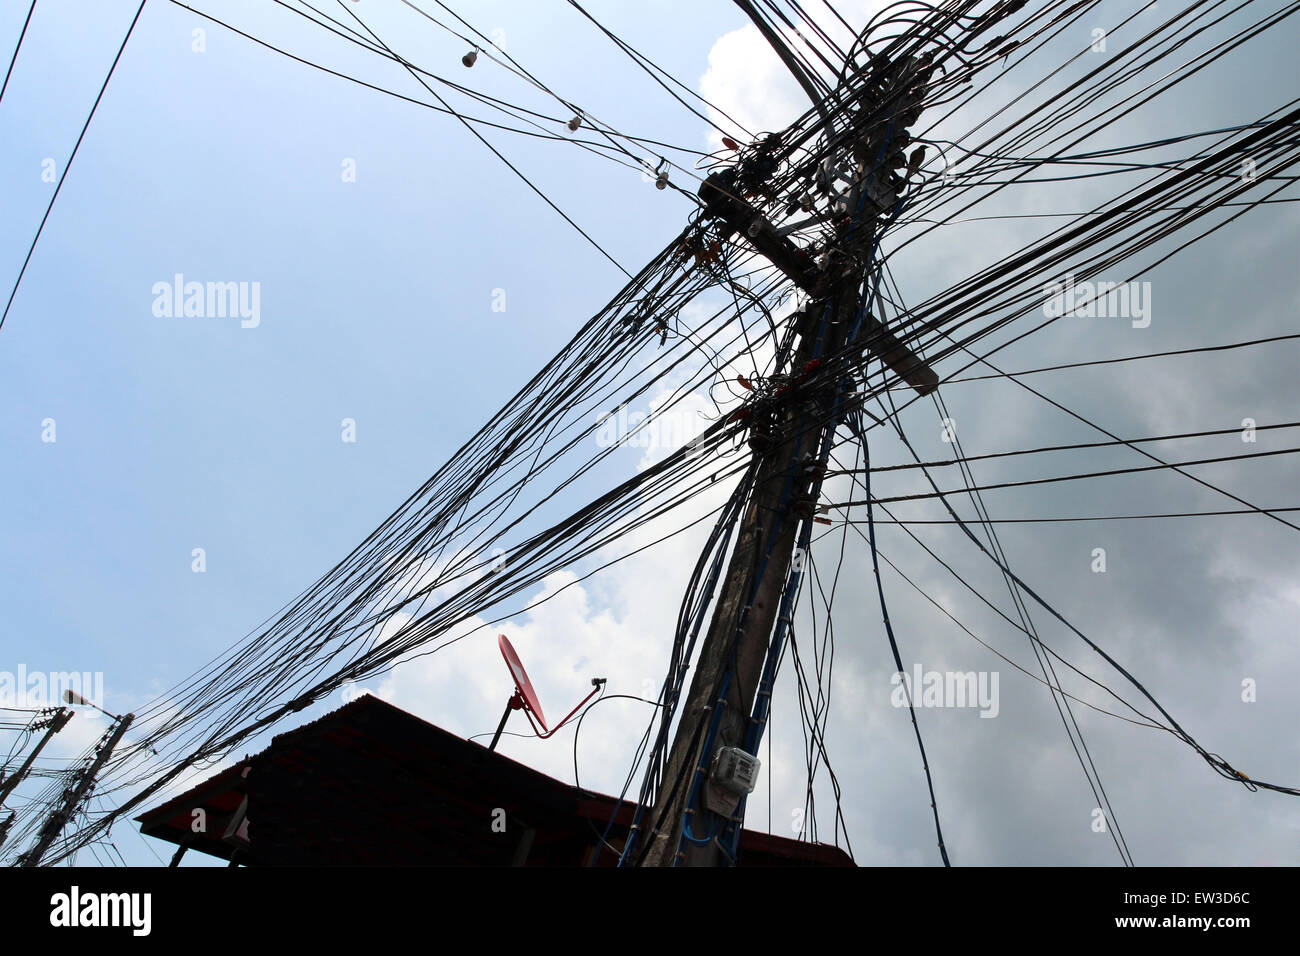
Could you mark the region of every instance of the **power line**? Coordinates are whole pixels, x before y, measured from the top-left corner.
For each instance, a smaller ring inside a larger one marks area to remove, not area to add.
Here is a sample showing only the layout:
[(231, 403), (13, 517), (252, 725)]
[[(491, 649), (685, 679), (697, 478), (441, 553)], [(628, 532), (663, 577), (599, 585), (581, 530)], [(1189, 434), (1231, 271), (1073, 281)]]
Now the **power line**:
[(57, 183), (53, 194), (27, 252), (4, 309), (0, 316), (0, 329), (6, 320), (21, 282), (62, 186), (66, 179), (87, 130), (111, 79), (129, 39), (148, 0), (142, 0), (122, 41), (71, 152)]
[[(1300, 453), (1300, 447), (1261, 452), (1245, 453), (1240, 455), (1215, 457), (1186, 461), (1108, 470), (1076, 474), (981, 485), (976, 487), (888, 497), (874, 499), (879, 503), (885, 503), (941, 497), (953, 494), (961, 494), (971, 490), (980, 491), (1017, 487), (1154, 471), (1172, 468), (1176, 469), (1189, 466)], [(865, 500), (827, 505), (834, 508), (842, 508), (865, 504)]]
[(36, 0), (32, 0), (27, 14), (22, 26), (19, 37), (2, 85), (0, 85), (0, 102), (2, 100), (15, 64), (36, 4)]

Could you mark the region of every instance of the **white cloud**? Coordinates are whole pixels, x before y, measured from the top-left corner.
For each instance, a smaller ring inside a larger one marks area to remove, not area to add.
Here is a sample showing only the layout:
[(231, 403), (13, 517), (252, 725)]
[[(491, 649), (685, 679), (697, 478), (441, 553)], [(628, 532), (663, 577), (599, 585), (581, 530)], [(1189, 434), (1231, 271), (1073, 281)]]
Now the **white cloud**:
[[(709, 109), (710, 119), (722, 128), (739, 133), (723, 112), (755, 134), (779, 130), (787, 126), (812, 105), (809, 98), (755, 25), (749, 24), (720, 36), (708, 54), (708, 67), (699, 82), (700, 94), (717, 109)], [(857, 0), (835, 5), (841, 16), (857, 29), (865, 25), (872, 16), (888, 4), (888, 0)], [(851, 40), (842, 23), (823, 7), (809, 6), (809, 15), (842, 47), (847, 48)], [(809, 55), (808, 41), (783, 29), (787, 44), (798, 54)], [(721, 149), (721, 134), (714, 130), (709, 133), (710, 150)], [(834, 61), (835, 53), (827, 57)]]

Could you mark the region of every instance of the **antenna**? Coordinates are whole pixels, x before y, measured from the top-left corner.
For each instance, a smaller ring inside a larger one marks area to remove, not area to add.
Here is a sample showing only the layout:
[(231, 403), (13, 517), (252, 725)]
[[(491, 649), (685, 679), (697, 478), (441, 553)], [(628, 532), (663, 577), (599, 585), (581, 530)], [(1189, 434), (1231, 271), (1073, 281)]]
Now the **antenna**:
[(536, 692), (517, 653), (506, 636), (501, 633), (498, 640), (498, 645), (515, 685), (515, 690), (510, 698), (488, 749), (489, 753), (495, 749), (512, 710), (522, 710), (539, 739), (546, 739), (553, 735), (571, 719), (583, 705), (599, 692), (606, 682), (605, 678), (592, 678), (593, 690), (564, 718), (548, 731), (542, 708)]

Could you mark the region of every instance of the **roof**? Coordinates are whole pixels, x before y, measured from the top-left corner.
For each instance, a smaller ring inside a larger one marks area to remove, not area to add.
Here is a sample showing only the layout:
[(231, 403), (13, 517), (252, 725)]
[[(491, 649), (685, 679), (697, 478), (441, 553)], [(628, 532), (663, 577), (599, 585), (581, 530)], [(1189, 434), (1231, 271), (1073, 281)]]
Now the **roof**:
[[(314, 721), (275, 737), (266, 749), (136, 818), (143, 834), (247, 865), (572, 865), (614, 865), (618, 856), (608, 845), (596, 854), (602, 833), (613, 817), (608, 843), (621, 848), (636, 805), (569, 785), (475, 743), (453, 735), (372, 695), (365, 695)], [(741, 837), (740, 858), (743, 865), (853, 865), (842, 849), (745, 830)], [(203, 832), (193, 832), (196, 818), (205, 817)], [(247, 823), (245, 841), (237, 830), (245, 816)]]

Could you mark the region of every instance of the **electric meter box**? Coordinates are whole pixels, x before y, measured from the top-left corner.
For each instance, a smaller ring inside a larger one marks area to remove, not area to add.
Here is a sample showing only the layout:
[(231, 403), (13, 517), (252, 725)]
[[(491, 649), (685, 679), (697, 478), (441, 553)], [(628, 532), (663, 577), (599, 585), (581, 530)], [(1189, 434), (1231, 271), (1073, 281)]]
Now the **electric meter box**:
[(712, 779), (717, 785), (736, 794), (744, 795), (754, 792), (761, 764), (759, 759), (735, 746), (720, 749), (714, 759)]

